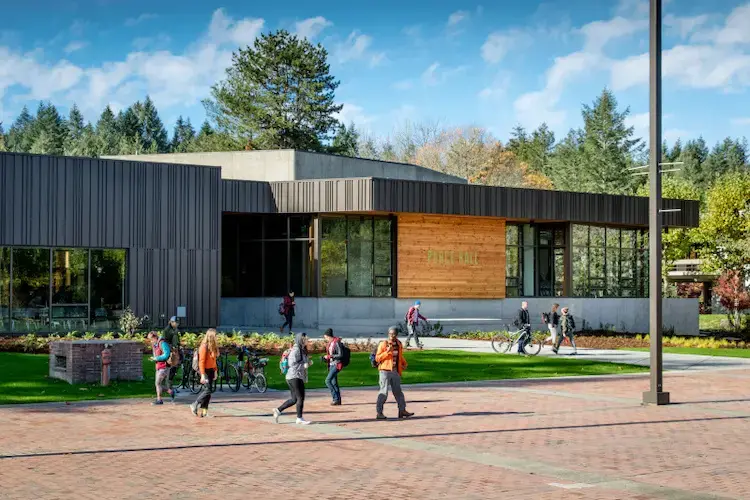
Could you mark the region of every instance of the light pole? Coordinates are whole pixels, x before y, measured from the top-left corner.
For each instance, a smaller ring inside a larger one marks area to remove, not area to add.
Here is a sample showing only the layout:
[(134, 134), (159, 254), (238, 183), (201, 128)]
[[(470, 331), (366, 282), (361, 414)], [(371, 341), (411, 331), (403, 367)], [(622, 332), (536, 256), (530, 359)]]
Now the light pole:
[(643, 404), (669, 405), (669, 393), (663, 391), (662, 324), (662, 237), (661, 143), (662, 139), (661, 120), (662, 116), (661, 95), (662, 5), (662, 0), (650, 0), (650, 150), (649, 173), (650, 190), (649, 199), (649, 284), (650, 366), (650, 390), (643, 393)]

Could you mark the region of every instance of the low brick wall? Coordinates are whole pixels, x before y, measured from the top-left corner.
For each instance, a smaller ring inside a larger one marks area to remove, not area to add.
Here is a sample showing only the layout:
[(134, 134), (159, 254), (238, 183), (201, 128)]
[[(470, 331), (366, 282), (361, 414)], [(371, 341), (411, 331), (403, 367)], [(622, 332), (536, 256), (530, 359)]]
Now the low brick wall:
[(59, 341), (50, 343), (49, 368), (49, 376), (67, 381), (72, 384), (85, 383), (98, 383), (101, 379), (101, 353), (105, 346), (109, 346), (111, 353), (110, 380), (135, 381), (143, 380), (142, 360), (143, 360), (142, 344), (136, 341), (124, 340), (83, 340), (79, 341)]

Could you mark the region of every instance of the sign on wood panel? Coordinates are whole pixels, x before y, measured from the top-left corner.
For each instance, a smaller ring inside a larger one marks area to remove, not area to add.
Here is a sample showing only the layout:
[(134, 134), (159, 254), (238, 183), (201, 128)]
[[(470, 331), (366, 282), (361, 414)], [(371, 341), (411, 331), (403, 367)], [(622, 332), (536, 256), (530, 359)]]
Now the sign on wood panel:
[(479, 218), (432, 215), (399, 215), (397, 252), (398, 258), (398, 296), (404, 298), (505, 298), (505, 221), (501, 219)]

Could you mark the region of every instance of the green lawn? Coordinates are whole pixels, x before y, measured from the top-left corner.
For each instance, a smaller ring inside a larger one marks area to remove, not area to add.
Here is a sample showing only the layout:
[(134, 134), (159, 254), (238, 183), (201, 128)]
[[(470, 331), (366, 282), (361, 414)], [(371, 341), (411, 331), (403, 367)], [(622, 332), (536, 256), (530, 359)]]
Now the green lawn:
[[(510, 355), (482, 354), (454, 351), (422, 351), (407, 353), (407, 359), (410, 365), (404, 376), (404, 383), (426, 383), (552, 377), (631, 373), (645, 371), (643, 367), (589, 361), (572, 358), (527, 358)], [(155, 365), (144, 358), (144, 382), (114, 382), (107, 388), (94, 385), (70, 385), (65, 382), (48, 378), (48, 355), (0, 353), (0, 366), (3, 376), (0, 380), (0, 404), (52, 402), (139, 397), (146, 398), (154, 396), (153, 379)], [(377, 371), (369, 365), (369, 353), (353, 353), (351, 363), (338, 378), (343, 387), (377, 386)], [(326, 370), (317, 355), (310, 370), (308, 388), (323, 388)], [(271, 358), (267, 371), (269, 388), (286, 389), (286, 383), (278, 368), (278, 357)]]
[[(718, 348), (687, 348), (665, 347), (663, 349), (663, 353), (684, 354), (690, 354), (708, 356), (734, 357), (741, 358), (750, 358), (750, 349)], [(634, 348), (625, 350), (640, 351), (649, 351), (649, 348)]]

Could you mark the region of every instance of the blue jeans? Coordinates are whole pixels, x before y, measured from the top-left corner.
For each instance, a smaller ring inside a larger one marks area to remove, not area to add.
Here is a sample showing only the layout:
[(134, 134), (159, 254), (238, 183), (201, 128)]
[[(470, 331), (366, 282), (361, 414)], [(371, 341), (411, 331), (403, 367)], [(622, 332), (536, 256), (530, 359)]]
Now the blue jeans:
[(328, 375), (325, 382), (331, 393), (332, 398), (333, 402), (337, 403), (341, 403), (341, 395), (339, 386), (338, 381), (338, 376), (339, 370), (335, 364), (330, 367)]
[(519, 339), (518, 344), (518, 353), (521, 354), (525, 354), (525, 345), (528, 343), (530, 335), (530, 331), (528, 328), (524, 328), (524, 330)]

